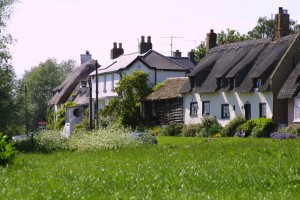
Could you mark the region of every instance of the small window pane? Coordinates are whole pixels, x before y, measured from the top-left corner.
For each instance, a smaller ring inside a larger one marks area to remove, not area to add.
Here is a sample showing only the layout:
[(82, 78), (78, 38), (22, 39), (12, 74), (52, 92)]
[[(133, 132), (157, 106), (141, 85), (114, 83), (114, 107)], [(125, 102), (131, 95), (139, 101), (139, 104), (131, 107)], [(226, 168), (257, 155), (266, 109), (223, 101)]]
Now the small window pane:
[(198, 110), (198, 103), (196, 102), (191, 102), (190, 105), (190, 115), (193, 116), (197, 116)]
[(229, 108), (229, 104), (222, 104), (221, 108), (222, 110), (222, 118), (230, 118)]
[(202, 110), (202, 114), (205, 115), (210, 115), (210, 101), (203, 101)]

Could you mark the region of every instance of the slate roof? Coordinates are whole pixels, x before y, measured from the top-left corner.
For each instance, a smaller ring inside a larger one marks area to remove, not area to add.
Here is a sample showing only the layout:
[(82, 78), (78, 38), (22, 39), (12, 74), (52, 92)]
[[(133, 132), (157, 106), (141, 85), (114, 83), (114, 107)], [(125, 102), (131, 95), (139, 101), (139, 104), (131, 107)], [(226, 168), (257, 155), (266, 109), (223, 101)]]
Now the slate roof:
[(191, 71), (196, 67), (194, 63), (191, 61), (189, 57), (169, 57), (170, 59), (186, 67)]
[(51, 105), (56, 105), (61, 103), (65, 103), (69, 97), (80, 81), (86, 80), (90, 73), (94, 71), (95, 69), (95, 60), (90, 60), (75, 68), (71, 74), (66, 78), (64, 82), (53, 90), (52, 89), (53, 94), (54, 94), (50, 100), (49, 99), (48, 105), (53, 106)]
[[(222, 45), (212, 48), (204, 58), (202, 58), (194, 70), (188, 75), (191, 79), (193, 85), (193, 89), (189, 83), (186, 83), (181, 90), (181, 92), (188, 92), (193, 90), (195, 92), (211, 92), (232, 90), (238, 92), (250, 92), (254, 90), (253, 81), (256, 79), (262, 79), (262, 84), (258, 89), (258, 91), (269, 91), (271, 88), (269, 79), (273, 71), (286, 51), (297, 36), (299, 34), (294, 34), (279, 39), (278, 41), (274, 42), (269, 38), (239, 42)], [(229, 82), (234, 80), (235, 85), (233, 87)], [(220, 82), (223, 82), (223, 88), (220, 87)]]
[(294, 69), (290, 75), (285, 82), (283, 86), (279, 92), (277, 99), (283, 99), (296, 97), (300, 97), (300, 92), (299, 94), (300, 88), (300, 62), (299, 62)]
[[(177, 71), (183, 71), (190, 72), (193, 67), (193, 63), (188, 61), (187, 61), (185, 57), (180, 58), (182, 59), (174, 60), (159, 53), (153, 50), (149, 50), (149, 51), (143, 54), (138, 53), (126, 54), (122, 55), (106, 64), (105, 64), (99, 68), (98, 72), (99, 74), (103, 74), (121, 71), (126, 69), (131, 66), (134, 62), (139, 61), (143, 63), (148, 67), (152, 69), (170, 71), (170, 70)], [(91, 75), (95, 75), (94, 71)]]
[(168, 78), (162, 83), (164, 84), (161, 88), (147, 96), (148, 97), (143, 98), (143, 101), (153, 101), (164, 100), (182, 97), (182, 94), (179, 92), (184, 83), (188, 81), (188, 77), (181, 77), (179, 78)]

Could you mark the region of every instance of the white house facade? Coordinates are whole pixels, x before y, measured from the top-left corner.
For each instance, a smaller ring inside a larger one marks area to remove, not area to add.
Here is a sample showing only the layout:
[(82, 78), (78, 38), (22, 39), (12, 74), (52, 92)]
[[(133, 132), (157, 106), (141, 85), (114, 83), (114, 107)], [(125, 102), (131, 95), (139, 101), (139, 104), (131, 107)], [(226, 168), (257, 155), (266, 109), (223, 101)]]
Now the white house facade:
[(196, 94), (188, 93), (184, 94), (184, 124), (193, 124), (200, 123), (202, 118), (210, 116), (214, 116), (219, 122), (223, 127), (227, 124), (234, 118), (240, 115), (245, 117), (249, 119), (262, 117), (271, 118), (273, 117), (273, 94), (270, 92), (254, 92), (250, 93), (230, 92), (218, 92), (214, 93), (194, 93)]

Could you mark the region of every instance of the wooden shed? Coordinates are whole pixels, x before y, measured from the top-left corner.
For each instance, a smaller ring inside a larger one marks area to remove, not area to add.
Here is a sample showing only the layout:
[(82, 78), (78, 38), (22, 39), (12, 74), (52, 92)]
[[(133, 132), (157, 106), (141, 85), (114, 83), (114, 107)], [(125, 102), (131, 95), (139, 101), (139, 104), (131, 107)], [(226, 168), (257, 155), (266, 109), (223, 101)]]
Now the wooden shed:
[(177, 124), (183, 123), (183, 96), (179, 92), (184, 83), (189, 79), (186, 77), (181, 77), (179, 78), (169, 78), (164, 81), (163, 86), (156, 91), (152, 93), (146, 97), (142, 99), (142, 120), (145, 125), (166, 125), (172, 122)]

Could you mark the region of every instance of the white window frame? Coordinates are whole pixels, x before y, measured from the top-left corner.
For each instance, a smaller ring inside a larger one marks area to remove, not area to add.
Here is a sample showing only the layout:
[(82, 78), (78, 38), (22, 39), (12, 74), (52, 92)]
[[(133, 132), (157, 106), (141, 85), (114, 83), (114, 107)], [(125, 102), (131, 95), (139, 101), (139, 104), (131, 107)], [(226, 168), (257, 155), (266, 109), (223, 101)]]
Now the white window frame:
[(294, 101), (294, 122), (300, 122), (300, 98), (295, 98)]

